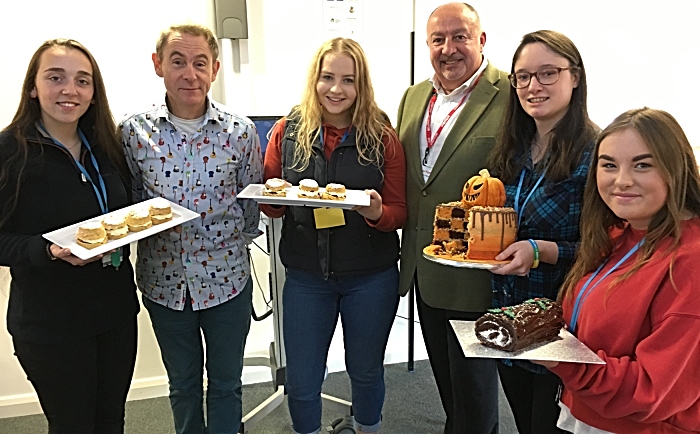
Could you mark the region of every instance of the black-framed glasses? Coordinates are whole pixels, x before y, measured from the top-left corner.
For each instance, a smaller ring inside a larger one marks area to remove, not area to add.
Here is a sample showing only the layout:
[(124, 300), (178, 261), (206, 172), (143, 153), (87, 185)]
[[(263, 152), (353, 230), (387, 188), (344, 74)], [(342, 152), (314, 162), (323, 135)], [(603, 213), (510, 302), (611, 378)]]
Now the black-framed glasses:
[(540, 84), (545, 85), (551, 85), (556, 83), (560, 76), (561, 71), (568, 70), (576, 70), (580, 68), (577, 66), (572, 66), (570, 67), (545, 67), (534, 73), (532, 73), (525, 71), (521, 71), (507, 75), (513, 88), (520, 89), (525, 88), (529, 86), (533, 77), (535, 77)]

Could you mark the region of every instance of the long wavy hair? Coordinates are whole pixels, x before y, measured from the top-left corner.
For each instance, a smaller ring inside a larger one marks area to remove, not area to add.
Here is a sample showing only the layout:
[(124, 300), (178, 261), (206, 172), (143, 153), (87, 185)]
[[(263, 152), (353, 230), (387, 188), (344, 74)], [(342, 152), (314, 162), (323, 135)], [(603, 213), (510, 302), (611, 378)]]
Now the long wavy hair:
[(632, 268), (614, 283), (624, 280), (648, 262), (661, 243), (671, 239), (668, 249), (670, 253), (676, 250), (681, 236), (681, 222), (689, 213), (694, 216), (700, 215), (700, 177), (697, 164), (693, 150), (679, 123), (668, 112), (646, 108), (629, 110), (619, 116), (607, 127), (601, 133), (597, 140), (594, 155), (595, 166), (589, 170), (584, 195), (584, 200), (581, 218), (581, 244), (574, 264), (566, 278), (559, 296), (560, 300), (570, 298), (576, 285), (585, 274), (593, 271), (612, 253), (615, 241), (610, 238), (611, 228), (624, 228), (626, 221), (615, 215), (602, 199), (598, 191), (597, 182), (597, 161), (601, 142), (612, 134), (631, 129), (639, 133), (646, 144), (667, 186), (668, 194), (664, 205), (651, 219), (641, 252)]
[[(525, 34), (512, 59), (511, 74), (515, 72), (515, 65), (527, 44), (542, 43), (554, 54), (564, 57), (570, 66), (576, 68), (569, 71), (578, 76), (578, 86), (574, 88), (568, 108), (565, 114), (548, 135), (549, 140), (548, 147), (549, 159), (547, 165), (546, 178), (553, 182), (559, 182), (569, 177), (576, 168), (587, 145), (594, 140), (599, 128), (590, 120), (587, 109), (587, 84), (585, 67), (579, 51), (571, 40), (563, 34), (548, 29)], [(507, 182), (514, 182), (522, 169), (525, 159), (530, 153), (532, 143), (537, 131), (535, 121), (522, 107), (516, 89), (511, 86), (503, 123), (496, 145), (490, 154), (489, 165), (501, 179)]]
[(312, 153), (312, 146), (319, 136), (322, 119), (322, 107), (316, 89), (324, 58), (329, 54), (341, 54), (349, 56), (354, 61), (355, 71), (355, 86), (357, 94), (356, 100), (350, 109), (352, 113), (352, 127), (355, 129), (359, 163), (366, 165), (372, 164), (382, 167), (385, 148), (381, 138), (386, 134), (395, 134), (386, 115), (376, 104), (365, 53), (357, 42), (351, 39), (338, 37), (327, 41), (319, 48), (314, 57), (308, 74), (306, 88), (303, 95), (301, 103), (292, 110), (292, 116), (297, 116), (300, 120), (296, 131), (297, 141), (292, 168), (301, 172), (308, 166)]
[[(16, 114), (11, 122), (3, 131), (11, 133), (19, 144), (17, 151), (0, 166), (0, 190), (12, 186), (14, 191), (9, 202), (2, 205), (0, 217), (0, 228), (16, 206), (20, 189), (20, 180), (26, 166), (30, 145), (27, 140), (27, 136), (34, 127), (35, 122), (41, 119), (41, 109), (38, 97), (32, 97), (31, 92), (35, 87), (41, 56), (48, 50), (55, 47), (63, 47), (80, 51), (88, 58), (91, 63), (94, 93), (93, 98), (94, 102), (79, 120), (79, 127), (91, 140), (91, 146), (103, 149), (114, 166), (118, 168), (123, 178), (128, 176), (126, 163), (114, 120), (108, 104), (107, 96), (102, 75), (96, 61), (88, 49), (78, 42), (71, 39), (52, 39), (44, 42), (34, 53), (29, 63), (22, 87), (20, 101)], [(19, 174), (16, 180), (11, 173)]]

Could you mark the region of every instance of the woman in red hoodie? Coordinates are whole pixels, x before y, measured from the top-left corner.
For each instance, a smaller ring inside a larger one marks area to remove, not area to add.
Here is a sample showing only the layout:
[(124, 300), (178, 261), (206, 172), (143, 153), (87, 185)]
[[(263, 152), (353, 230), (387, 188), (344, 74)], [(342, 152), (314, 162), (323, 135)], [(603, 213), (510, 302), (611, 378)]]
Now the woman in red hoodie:
[(664, 111), (641, 108), (624, 113), (602, 132), (596, 144), (594, 163), (588, 177), (581, 222), (582, 241), (577, 259), (562, 288), (560, 296), (569, 330), (604, 360), (604, 365), (540, 362), (563, 380), (564, 389), (560, 404), (562, 408), (558, 426), (574, 433), (681, 433), (700, 432), (700, 293), (697, 286), (700, 276), (697, 260), (700, 253), (700, 176), (692, 148), (677, 121)]

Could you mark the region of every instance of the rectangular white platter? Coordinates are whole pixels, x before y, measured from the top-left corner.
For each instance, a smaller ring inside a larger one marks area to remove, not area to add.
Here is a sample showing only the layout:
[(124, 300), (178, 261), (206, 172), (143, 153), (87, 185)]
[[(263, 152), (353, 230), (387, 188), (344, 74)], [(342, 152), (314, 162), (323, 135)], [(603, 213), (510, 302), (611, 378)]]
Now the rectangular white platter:
[(552, 341), (527, 347), (515, 352), (507, 352), (487, 347), (480, 342), (474, 332), (475, 321), (450, 320), (451, 325), (455, 332), (464, 354), (467, 358), (488, 358), (534, 360), (566, 362), (597, 364), (606, 364), (594, 352), (565, 329), (561, 329), (558, 337)]
[[(252, 199), (259, 203), (277, 205), (300, 206), (306, 206), (319, 208), (323, 207), (334, 208), (350, 209), (356, 206), (369, 206), (370, 202), (370, 196), (363, 190), (346, 190), (346, 199), (343, 201), (316, 199), (304, 199), (298, 197), (299, 186), (293, 186), (286, 189), (287, 197), (278, 197), (264, 196), (262, 193), (264, 189), (264, 184), (250, 184), (244, 190), (239, 193), (237, 197), (241, 199)], [(322, 187), (318, 189), (322, 193), (325, 189)]]
[(109, 251), (184, 223), (195, 218), (200, 217), (200, 214), (183, 207), (174, 203), (170, 202), (173, 216), (172, 220), (161, 224), (155, 225), (145, 230), (137, 232), (129, 232), (125, 237), (115, 240), (109, 240), (104, 244), (98, 247), (91, 249), (87, 249), (75, 243), (77, 231), (79, 226), (88, 222), (101, 222), (106, 216), (116, 214), (125, 215), (130, 211), (134, 209), (149, 208), (151, 202), (160, 198), (154, 198), (95, 217), (42, 235), (44, 238), (61, 247), (70, 249), (72, 254), (84, 260)]

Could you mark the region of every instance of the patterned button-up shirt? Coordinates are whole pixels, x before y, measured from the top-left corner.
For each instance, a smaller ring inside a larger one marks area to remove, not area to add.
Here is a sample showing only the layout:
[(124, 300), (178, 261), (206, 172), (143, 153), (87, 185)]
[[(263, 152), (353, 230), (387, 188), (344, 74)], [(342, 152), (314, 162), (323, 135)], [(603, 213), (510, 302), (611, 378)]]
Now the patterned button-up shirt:
[[(557, 264), (553, 265), (541, 262), (538, 268), (531, 269), (528, 276), (492, 275), (493, 303), (495, 307), (514, 305), (535, 297), (545, 297), (556, 299), (560, 287), (573, 262), (580, 238), (580, 221), (584, 187), (589, 169), (594, 144), (592, 142), (585, 150), (580, 161), (570, 177), (560, 182), (553, 182), (544, 178), (531, 195), (531, 191), (542, 174), (541, 164), (545, 164), (544, 159), (538, 166), (533, 166), (531, 157), (525, 166), (525, 175), (518, 200), (521, 207), (528, 196), (531, 196), (521, 211), (522, 215), (518, 231), (518, 240), (530, 239), (551, 241), (557, 243), (559, 252)], [(517, 179), (515, 183), (505, 183), (506, 197), (506, 207), (514, 207), (518, 184)]]
[(176, 310), (183, 310), (188, 288), (191, 298), (192, 308), (196, 310), (214, 307), (236, 296), (244, 287), (250, 275), (250, 267), (246, 244), (260, 234), (258, 227), (260, 215), (256, 203), (251, 200), (237, 200), (237, 194), (249, 184), (262, 182), (262, 159), (258, 135), (252, 122), (248, 119), (232, 113), (225, 107), (208, 100), (206, 113), (199, 128), (193, 135), (177, 129), (170, 120), (170, 114), (165, 104), (128, 118), (121, 123), (122, 141), (132, 175), (134, 201), (142, 201), (154, 197), (162, 197), (198, 213), (201, 217), (184, 223), (181, 234), (165, 231), (139, 241), (136, 273), (138, 286), (144, 295), (155, 302)]

